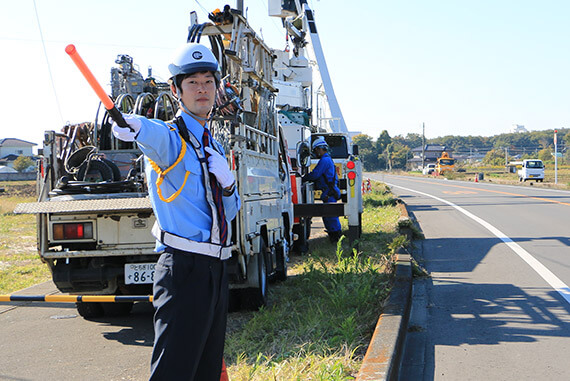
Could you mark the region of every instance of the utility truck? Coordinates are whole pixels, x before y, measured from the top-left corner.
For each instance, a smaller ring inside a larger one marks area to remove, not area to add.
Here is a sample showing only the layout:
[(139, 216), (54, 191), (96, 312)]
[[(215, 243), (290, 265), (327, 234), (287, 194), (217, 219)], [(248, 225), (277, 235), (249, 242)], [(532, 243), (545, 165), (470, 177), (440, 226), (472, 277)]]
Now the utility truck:
[(442, 174), (446, 172), (453, 172), (455, 169), (455, 159), (451, 158), (447, 152), (442, 152), (441, 157), (438, 158), (437, 161), (435, 169), (435, 173), (438, 175)]
[[(16, 213), (35, 213), (37, 217), (37, 244), (40, 257), (50, 268), (54, 282), (60, 291), (75, 294), (138, 295), (151, 293), (155, 264), (160, 253), (154, 253), (155, 241), (151, 233), (155, 220), (149, 199), (141, 152), (134, 143), (125, 143), (113, 137), (108, 113), (100, 110), (94, 123), (66, 126), (63, 132), (46, 131), (42, 156), (38, 166), (38, 202), (17, 205)], [(255, 34), (239, 11), (217, 14), (223, 21), (198, 25), (196, 15), (192, 13), (188, 40), (198, 42), (201, 36), (208, 38), (222, 69), (223, 81), (217, 93), (216, 110), (210, 123), (213, 136), (223, 144), (242, 202), (242, 208), (232, 223), (232, 256), (229, 260), (231, 304), (255, 308), (267, 303), (268, 278), (286, 279), (287, 273), (287, 260), (292, 241), (293, 208), (287, 145), (274, 108), (275, 89), (272, 85), (272, 52)], [(116, 107), (121, 111), (167, 120), (173, 119), (178, 105), (168, 91), (168, 86), (149, 76), (146, 80), (135, 68), (131, 57), (120, 54), (111, 73), (111, 86)], [(77, 311), (84, 317), (129, 313), (133, 303), (91, 303), (78, 302)]]
[[(293, 229), (297, 237), (294, 248), (298, 251), (306, 250), (306, 243), (311, 225), (311, 218), (317, 216), (346, 216), (348, 220), (348, 235), (351, 240), (358, 239), (361, 231), (362, 199), (361, 187), (362, 181), (362, 163), (358, 157), (358, 147), (353, 145), (334, 91), (322, 47), (313, 12), (304, 0), (294, 1), (269, 0), (269, 16), (280, 18), (287, 33), (287, 41), (291, 41), (292, 46), (282, 50), (272, 50), (275, 57), (273, 84), (279, 91), (276, 98), (279, 120), (287, 139), (290, 154), (293, 158), (294, 176), (292, 176), (295, 206), (295, 222)], [(335, 204), (323, 204), (315, 201), (314, 191), (310, 183), (301, 184), (300, 176), (308, 172), (318, 162), (314, 157), (311, 161), (311, 142), (321, 135), (329, 145), (331, 156), (335, 164), (341, 192), (341, 200)]]
[(535, 182), (543, 182), (545, 173), (544, 166), (543, 162), (538, 159), (526, 159), (522, 161), (521, 167), (518, 171), (518, 177), (520, 182), (524, 182), (527, 180), (535, 180)]
[[(312, 13), (304, 1), (299, 9), (291, 2), (285, 2), (280, 12), (285, 18), (289, 34), (299, 32), (307, 41), (293, 39), (296, 46), (291, 56), (268, 47), (254, 31), (240, 11), (226, 6), (209, 14), (211, 22), (199, 23), (195, 12), (191, 12), (188, 42), (208, 43), (221, 66), (223, 80), (216, 96), (215, 111), (210, 122), (212, 134), (224, 147), (230, 167), (235, 176), (243, 207), (232, 222), (232, 255), (229, 260), (230, 304), (256, 308), (266, 303), (268, 279), (286, 279), (288, 253), (294, 247), (303, 252), (309, 235), (311, 217), (326, 215), (348, 216), (350, 231), (355, 238), (359, 235), (362, 209), (361, 182), (361, 166), (336, 102), (314, 25)], [(149, 198), (141, 152), (135, 143), (122, 142), (112, 136), (109, 114), (100, 107), (95, 122), (66, 126), (62, 132), (46, 131), (42, 157), (38, 165), (38, 202), (18, 205), (16, 213), (36, 213), (38, 224), (38, 253), (51, 270), (54, 282), (60, 291), (78, 294), (134, 295), (151, 293), (155, 265), (159, 254), (154, 251), (155, 241), (150, 233), (155, 221)], [(130, 56), (120, 54), (111, 73), (112, 97), (118, 111), (171, 121), (178, 107), (166, 84), (156, 80), (150, 71), (146, 78), (137, 70)], [(311, 184), (301, 184), (301, 175), (307, 172), (311, 164), (310, 149), (311, 140), (322, 134), (333, 149), (343, 200), (337, 204), (315, 204)], [(107, 313), (129, 313), (132, 303), (115, 304), (78, 302), (77, 309), (83, 317), (94, 317)], [(304, 54), (310, 51), (318, 53), (316, 64), (311, 64)], [(302, 21), (301, 29), (293, 30), (292, 15)], [(278, 3), (270, 1), (270, 7), (274, 12)]]

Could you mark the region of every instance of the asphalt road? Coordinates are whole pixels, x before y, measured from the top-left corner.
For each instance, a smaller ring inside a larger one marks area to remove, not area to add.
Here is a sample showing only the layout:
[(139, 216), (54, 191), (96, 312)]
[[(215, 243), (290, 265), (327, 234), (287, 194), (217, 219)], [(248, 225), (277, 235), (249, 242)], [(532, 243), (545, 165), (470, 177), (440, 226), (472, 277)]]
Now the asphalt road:
[[(153, 309), (151, 303), (136, 303), (130, 316), (124, 317), (107, 317), (91, 321), (85, 320), (78, 315), (74, 303), (14, 303), (0, 302), (0, 380), (114, 380), (148, 380), (150, 359), (153, 341), (152, 315)], [(56, 289), (52, 282), (47, 282), (23, 291), (19, 294), (43, 295), (56, 293)]]
[(529, 186), (521, 187), (414, 177), (404, 177), (369, 173), (370, 178), (388, 183), (396, 195), (404, 200), (411, 215), (417, 219), (426, 239), (417, 242), (414, 256), (430, 273), (432, 277), (414, 280), (413, 301), (400, 374), (400, 380), (570, 380), (570, 255), (570, 192), (544, 189)]

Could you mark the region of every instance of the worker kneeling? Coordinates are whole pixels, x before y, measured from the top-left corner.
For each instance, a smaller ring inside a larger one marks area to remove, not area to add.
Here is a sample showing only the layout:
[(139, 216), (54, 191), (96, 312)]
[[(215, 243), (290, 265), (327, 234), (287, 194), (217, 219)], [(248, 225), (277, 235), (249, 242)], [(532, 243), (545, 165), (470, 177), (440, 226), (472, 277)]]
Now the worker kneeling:
[[(340, 190), (338, 187), (338, 180), (334, 163), (328, 151), (329, 147), (323, 137), (318, 137), (312, 144), (313, 153), (320, 159), (314, 170), (304, 176), (302, 180), (314, 182), (316, 189), (322, 191), (321, 200), (325, 203), (334, 203), (340, 199)], [(336, 215), (335, 217), (322, 217), (328, 235), (331, 242), (337, 242), (341, 235), (341, 227), (339, 219)]]

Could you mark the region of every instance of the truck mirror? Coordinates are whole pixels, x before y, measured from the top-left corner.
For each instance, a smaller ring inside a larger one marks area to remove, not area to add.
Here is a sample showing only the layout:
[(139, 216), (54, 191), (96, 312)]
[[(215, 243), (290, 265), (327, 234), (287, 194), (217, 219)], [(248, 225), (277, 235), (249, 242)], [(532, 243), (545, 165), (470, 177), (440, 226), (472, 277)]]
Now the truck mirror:
[(357, 144), (354, 144), (352, 148), (352, 151), (353, 155), (358, 155), (359, 153), (359, 149)]
[(300, 142), (297, 147), (297, 162), (299, 166), (303, 167), (307, 167), (309, 163), (311, 152), (309, 145), (307, 142)]

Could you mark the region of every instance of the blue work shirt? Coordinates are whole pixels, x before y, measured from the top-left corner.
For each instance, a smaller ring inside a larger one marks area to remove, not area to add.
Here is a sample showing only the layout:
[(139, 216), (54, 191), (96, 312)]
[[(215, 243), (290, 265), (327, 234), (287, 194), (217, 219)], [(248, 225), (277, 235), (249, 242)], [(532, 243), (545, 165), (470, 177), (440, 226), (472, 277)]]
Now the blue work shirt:
[[(328, 152), (322, 156), (314, 169), (303, 177), (303, 181), (310, 181), (314, 182), (316, 189), (321, 190), (322, 192), (321, 199), (325, 202), (331, 202), (330, 198), (334, 198), (334, 202), (337, 199), (333, 197), (336, 191), (340, 195), (340, 191), (338, 187), (338, 180), (336, 176), (336, 169), (333, 160)], [(329, 184), (333, 185), (334, 190), (329, 190)]]
[[(186, 154), (180, 163), (167, 173), (160, 187), (165, 200), (181, 188), (188, 170), (189, 174), (183, 189), (177, 198), (168, 203), (161, 200), (157, 192), (156, 183), (158, 176), (148, 161), (149, 157), (153, 161), (163, 170), (171, 166), (177, 159), (181, 151), (181, 137), (175, 124), (167, 125), (163, 120), (141, 118), (142, 124), (137, 136), (136, 140), (145, 157), (145, 169), (150, 198), (156, 218), (161, 229), (167, 232), (198, 242), (210, 242), (210, 236), (212, 224), (211, 210), (206, 197), (206, 190), (204, 186), (204, 173), (195, 150), (190, 143), (186, 143)], [(230, 227), (230, 221), (234, 219), (241, 205), (240, 199), (236, 188), (232, 195), (223, 197), (225, 216)], [(177, 116), (181, 115), (189, 131), (201, 142), (204, 128), (209, 128), (208, 123), (203, 127), (194, 118), (183, 112), (179, 111)], [(211, 137), (211, 145), (216, 144), (219, 148), (219, 152), (223, 152), (223, 147)], [(157, 241), (156, 251), (161, 251), (166, 247)], [(198, 148), (203, 151), (203, 147)]]

